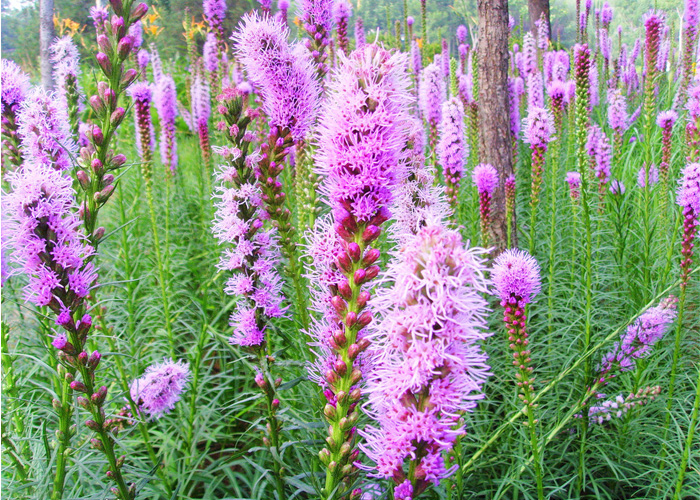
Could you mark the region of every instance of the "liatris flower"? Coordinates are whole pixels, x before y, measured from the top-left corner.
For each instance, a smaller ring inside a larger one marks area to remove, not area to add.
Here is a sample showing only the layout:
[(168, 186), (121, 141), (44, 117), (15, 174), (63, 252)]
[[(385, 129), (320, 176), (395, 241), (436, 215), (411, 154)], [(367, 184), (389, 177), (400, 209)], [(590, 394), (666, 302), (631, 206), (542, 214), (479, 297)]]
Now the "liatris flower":
[(539, 19), (535, 21), (537, 36), (537, 46), (541, 51), (545, 51), (547, 49), (549, 41), (549, 26), (543, 12)]
[(209, 83), (200, 70), (195, 72), (191, 89), (191, 109), (192, 119), (196, 127), (205, 166), (208, 176), (211, 166), (211, 148), (209, 136), (209, 119), (211, 114), (210, 87)]
[(416, 85), (418, 86), (421, 78), (420, 78), (422, 67), (422, 57), (420, 48), (417, 41), (413, 40), (411, 43), (411, 68), (416, 78)]
[(316, 64), (318, 76), (322, 79), (329, 70), (330, 66), (326, 62), (328, 55), (326, 51), (331, 42), (332, 31), (333, 27), (333, 0), (302, 0), (300, 6), (299, 17), (303, 25), (304, 29), (310, 37), (304, 40), (306, 47), (310, 53)]
[(664, 206), (665, 208), (667, 195), (669, 178), (668, 180), (671, 157), (671, 149), (672, 133), (673, 127), (678, 118), (678, 114), (674, 110), (669, 110), (660, 113), (657, 118), (657, 124), (662, 130), (662, 158), (659, 167), (660, 176), (663, 188)]
[(438, 127), (442, 119), (442, 104), (446, 99), (446, 90), (445, 81), (443, 77), (442, 70), (439, 65), (432, 63), (422, 70), (420, 86), (419, 85), (420, 98), (419, 102), (422, 115), (428, 123), (429, 129), (429, 144), (433, 156), (436, 152), (438, 136)]
[(177, 97), (175, 83), (171, 75), (164, 75), (155, 87), (155, 91), (154, 102), (160, 119), (161, 135), (160, 143), (161, 159), (162, 163), (170, 169), (170, 173), (174, 174), (178, 165), (177, 146), (175, 135), (175, 119), (177, 115)]
[(145, 80), (146, 74), (146, 69), (150, 61), (150, 53), (145, 49), (141, 49), (137, 54), (137, 63), (139, 67), (140, 71), (141, 78)]
[(225, 0), (203, 0), (203, 8), (204, 16), (212, 32), (215, 33), (217, 38), (221, 44), (223, 44), (224, 38), (224, 29), (223, 22), (226, 16), (226, 12), (227, 8)]
[(236, 42), (239, 58), (251, 80), (259, 90), (263, 101), (263, 110), (269, 119), (270, 128), (286, 129), (296, 141), (303, 139), (315, 119), (319, 88), (310, 69), (310, 61), (299, 45), (290, 46), (287, 40), (289, 32), (286, 27), (279, 22), (268, 18), (263, 19), (254, 14), (244, 16), (242, 29), (231, 38)]
[(512, 136), (516, 142), (520, 131), (520, 107), (519, 103), (523, 88), (523, 80), (519, 77), (509, 77), (508, 83), (509, 95), (510, 119), (510, 125)]
[(433, 224), (443, 224), (451, 210), (444, 196), (444, 188), (436, 182), (434, 169), (425, 163), (425, 134), (421, 120), (413, 117), (410, 121), (411, 129), (408, 135), (407, 146), (408, 155), (407, 162), (407, 175), (398, 190), (391, 210), (395, 221), (391, 228), (393, 237), (402, 245), (424, 227)]
[(189, 363), (182, 361), (174, 362), (170, 359), (164, 359), (163, 362), (149, 366), (141, 377), (132, 382), (130, 388), (130, 396), (138, 408), (153, 419), (158, 419), (172, 410), (180, 399), (190, 376)]
[[(621, 418), (635, 407), (644, 405), (654, 400), (661, 392), (661, 386), (648, 386), (650, 387), (641, 388), (635, 393), (631, 393), (625, 397), (618, 395), (615, 399), (605, 401), (601, 404), (589, 407), (588, 416), (591, 422), (600, 425), (607, 421), (611, 421), (613, 417), (617, 418)], [(598, 394), (599, 399), (606, 396)]]
[(469, 53), (470, 47), (468, 44), (461, 44), (458, 46), (459, 62), (459, 73), (462, 74), (466, 73), (467, 61)]
[(596, 65), (594, 60), (590, 67), (589, 75), (590, 83), (589, 87), (590, 97), (590, 104), (591, 108), (598, 106), (600, 102), (599, 91), (599, 76), (597, 64)]
[(587, 44), (576, 44), (574, 47), (574, 68), (576, 86), (575, 105), (575, 122), (578, 171), (585, 174), (586, 160), (586, 143), (588, 135), (590, 107), (589, 109), (590, 97), (589, 91), (590, 83), (589, 76), (591, 63), (590, 58), (590, 51)]
[(488, 231), (490, 223), (492, 195), (499, 183), (498, 172), (491, 164), (479, 164), (474, 167), (472, 174), (472, 179), (477, 189), (479, 196), (480, 214), (482, 241), (482, 245), (486, 248), (489, 244), (489, 240)]
[(29, 278), (25, 290), (25, 299), (39, 306), (49, 306), (57, 315), (67, 308), (75, 311), (75, 306), (84, 299), (94, 284), (97, 276), (93, 264), (88, 262), (94, 251), (80, 231), (81, 223), (77, 214), (71, 178), (49, 164), (29, 158), (23, 168), (6, 176), (12, 191), (4, 197), (3, 213), (9, 220), (3, 220), (3, 230), (7, 232), (7, 246), (13, 249), (10, 260), (21, 267), (11, 274), (23, 273)]
[(460, 44), (465, 44), (466, 42), (468, 32), (466, 26), (462, 25), (459, 25), (456, 30), (456, 35), (457, 39)]
[(611, 173), (610, 167), (611, 163), (611, 147), (606, 135), (598, 125), (592, 125), (589, 131), (587, 145), (587, 150), (590, 160), (590, 164), (591, 168), (599, 182), (599, 192), (602, 197), (608, 183), (610, 179)]
[(441, 46), (442, 50), (441, 55), (441, 61), (444, 78), (449, 78), (450, 74), (450, 54), (448, 40), (443, 38)]
[(79, 53), (78, 49), (70, 36), (65, 36), (55, 41), (51, 47), (51, 60), (54, 66), (53, 73), (56, 84), (58, 97), (61, 102), (61, 107), (67, 110), (68, 117), (70, 121), (70, 128), (74, 137), (78, 136), (79, 117), (80, 105), (80, 88), (78, 80), (80, 74)]
[(362, 48), (365, 44), (365, 34), (363, 21), (361, 17), (357, 17), (355, 24), (355, 46), (356, 50)]
[(677, 194), (677, 202), (683, 209), (683, 232), (682, 253), (683, 259), (681, 263), (681, 287), (685, 288), (688, 282), (693, 255), (694, 239), (697, 231), (698, 221), (700, 218), (700, 163), (693, 163), (686, 166), (683, 170), (681, 175), (680, 184)]
[(622, 137), (625, 131), (628, 127), (629, 115), (628, 115), (626, 98), (622, 93), (620, 89), (614, 88), (608, 90), (607, 96), (608, 106), (608, 124), (613, 131), (615, 164), (618, 165), (622, 152)]
[(577, 200), (580, 196), (581, 178), (580, 173), (576, 172), (567, 172), (566, 181), (569, 185), (570, 191), (570, 197), (573, 201)]
[(214, 32), (207, 33), (205, 42), (203, 48), (203, 65), (205, 70), (209, 76), (210, 86), (215, 89), (218, 87), (218, 81), (219, 61), (218, 57), (217, 40)]
[(514, 351), (512, 362), (517, 371), (516, 376), (519, 397), (525, 406), (530, 434), (532, 452), (535, 458), (534, 463), (538, 492), (538, 496), (542, 499), (542, 474), (539, 462), (539, 448), (537, 441), (535, 410), (533, 399), (534, 391), (529, 342), (526, 326), (527, 321), (525, 308), (540, 291), (540, 272), (538, 262), (526, 252), (510, 248), (497, 257), (494, 263), (491, 277), (496, 291), (501, 300), (500, 304), (504, 309), (503, 319), (506, 327), (510, 349)]
[(2, 160), (3, 171), (11, 164), (15, 169), (23, 163), (20, 151), (20, 138), (18, 134), (17, 114), (29, 91), (30, 86), (29, 78), (12, 60), (2, 59), (0, 63), (2, 128), (2, 145), (3, 149)]
[(343, 51), (346, 55), (349, 53), (348, 30), (348, 20), (352, 13), (352, 6), (344, 0), (340, 0), (334, 7), (334, 14), (336, 25), (338, 44), (339, 49)]
[(700, 1), (696, 0), (685, 0), (684, 20), (683, 51), (681, 64), (682, 78), (676, 98), (680, 109), (684, 107), (687, 96), (687, 92), (693, 76), (693, 65), (697, 48), (698, 26), (700, 19)]
[(150, 46), (151, 63), (153, 76), (153, 81), (157, 84), (163, 74), (163, 69), (162, 62), (156, 46), (153, 42)]
[(106, 7), (102, 7), (94, 6), (89, 9), (89, 16), (93, 21), (93, 22), (97, 35), (105, 34), (105, 23), (109, 18), (109, 13)]
[(686, 134), (686, 139), (688, 146), (688, 155), (687, 160), (692, 163), (700, 160), (700, 81), (690, 91), (690, 95), (686, 106), (687, 112), (687, 122), (685, 130)]
[(527, 75), (527, 103), (529, 109), (536, 108), (543, 108), (544, 106), (543, 81), (541, 72), (535, 72)]
[(511, 174), (506, 180), (504, 185), (505, 191), (506, 225), (507, 223), (507, 248), (511, 248), (512, 225), (512, 221), (515, 211), (516, 189), (516, 182), (515, 175)]
[(618, 195), (622, 195), (625, 193), (626, 189), (624, 185), (620, 180), (615, 179), (610, 182), (610, 186), (609, 189), (610, 193), (617, 196)]
[[(152, 151), (156, 145), (152, 142), (153, 132), (150, 113), (150, 108), (152, 97), (151, 85), (147, 82), (138, 82), (131, 87), (129, 91), (134, 103), (136, 126), (136, 143), (139, 154), (144, 164), (150, 164), (152, 160)], [(152, 174), (150, 165), (144, 170), (146, 181), (149, 182)]]
[(524, 73), (520, 75), (525, 79), (530, 75), (537, 72), (538, 68), (537, 59), (537, 51), (536, 42), (531, 32), (527, 32), (523, 38), (523, 69)]
[(483, 396), (482, 387), (490, 373), (486, 355), (479, 344), (488, 336), (486, 332), (487, 304), (481, 294), (488, 290), (482, 249), (465, 249), (458, 232), (438, 225), (425, 227), (407, 243), (389, 268), (384, 279), (393, 282), (393, 287), (381, 290), (373, 303), (381, 322), (372, 332), (374, 362), (367, 386), (370, 407), (368, 414), (377, 424), (359, 432), (367, 441), (360, 447), (376, 465), (366, 469), (375, 470), (379, 476), (393, 479), (401, 498), (410, 490), (415, 498), (432, 483), (436, 485), (455, 471), (458, 466), (446, 467), (443, 454), (450, 452), (456, 439), (465, 431), (460, 416), (463, 412), (471, 412)]
[(613, 10), (608, 1), (606, 1), (601, 8), (600, 13), (600, 22), (603, 29), (607, 30), (609, 27), (613, 18)]
[[(410, 119), (407, 110), (410, 104), (406, 55), (392, 53), (375, 45), (367, 45), (360, 51), (356, 51), (346, 58), (340, 54), (340, 65), (334, 74), (319, 122), (318, 150), (316, 161), (318, 172), (324, 180), (321, 191), (327, 197), (335, 223), (334, 232), (341, 240), (341, 250), (336, 256), (337, 267), (343, 279), (331, 292), (335, 334), (319, 339), (333, 350), (332, 368), (323, 374), (330, 387), (326, 394), (328, 401), (324, 412), (330, 425), (330, 445), (320, 452), (321, 460), (328, 469), (324, 495), (329, 496), (339, 487), (337, 494), (342, 495), (349, 486), (347, 479), (352, 476), (358, 451), (354, 449), (354, 431), (343, 423), (348, 419), (352, 422), (359, 418), (359, 410), (356, 406), (360, 396), (358, 385), (363, 375), (356, 358), (369, 345), (363, 329), (372, 321), (372, 313), (366, 309), (369, 296), (368, 285), (378, 274), (379, 251), (370, 247), (381, 233), (380, 225), (390, 217), (388, 209), (394, 197), (394, 191), (405, 175), (404, 152), (407, 135), (406, 125)], [(348, 134), (355, 136), (351, 142), (347, 140)], [(371, 97), (373, 105), (366, 104)]]
[(659, 182), (659, 176), (658, 171), (655, 165), (651, 165), (651, 166), (648, 170), (645, 165), (643, 165), (638, 172), (638, 184), (640, 188), (644, 188), (648, 186), (653, 186)]
[(619, 342), (615, 343), (611, 351), (603, 356), (601, 363), (597, 371), (596, 382), (603, 385), (616, 376), (617, 371), (623, 372), (633, 370), (636, 365), (636, 360), (647, 357), (656, 343), (667, 333), (677, 316), (676, 307), (678, 301), (675, 297), (671, 296), (658, 305), (647, 310), (629, 326)]
[(289, 0), (278, 0), (277, 6), (278, 10), (277, 15), (279, 20), (286, 26), (288, 25), (288, 18)]
[(260, 4), (260, 9), (263, 16), (263, 17), (268, 16), (269, 16), (271, 10), (272, 0), (257, 0)]
[(539, 194), (541, 186), (546, 154), (549, 142), (553, 141), (554, 125), (553, 117), (550, 112), (543, 108), (537, 107), (531, 107), (528, 114), (525, 125), (525, 142), (529, 144), (532, 152), (532, 172), (531, 203), (533, 216), (532, 221), (534, 226), (536, 210), (539, 202)]
[(49, 94), (40, 87), (36, 87), (30, 91), (24, 100), (18, 114), (17, 122), (18, 126), (17, 130), (23, 148), (24, 162), (33, 161), (58, 170), (66, 170), (71, 168), (73, 159), (78, 151), (69, 128), (69, 121), (66, 109), (61, 104), (53, 94)]
[(457, 201), (461, 178), (464, 172), (464, 166), (468, 153), (468, 147), (465, 142), (464, 125), (464, 112), (462, 104), (458, 98), (454, 97), (442, 104), (442, 120), (440, 128), (440, 139), (437, 146), (439, 163), (443, 170), (443, 174), (447, 188), (446, 193), (449, 202), (453, 210), (457, 210)]
[(645, 63), (646, 73), (644, 95), (645, 93), (644, 104), (645, 113), (650, 124), (656, 104), (656, 82), (658, 73), (658, 59), (661, 46), (661, 40), (665, 25), (665, 18), (663, 13), (652, 10), (644, 16), (643, 20), (645, 28)]
[(133, 42), (133, 51), (140, 49), (143, 43), (143, 28), (142, 23), (140, 20), (133, 23), (130, 27), (128, 31), (128, 35), (132, 38)]

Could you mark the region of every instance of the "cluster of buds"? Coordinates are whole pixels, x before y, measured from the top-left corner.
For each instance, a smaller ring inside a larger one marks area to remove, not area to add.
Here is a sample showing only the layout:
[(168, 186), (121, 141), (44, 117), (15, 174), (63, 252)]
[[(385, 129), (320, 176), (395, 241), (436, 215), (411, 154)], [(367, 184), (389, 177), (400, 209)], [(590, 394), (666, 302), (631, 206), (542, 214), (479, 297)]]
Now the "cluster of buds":
[(333, 2), (328, 0), (302, 0), (301, 11), (300, 17), (303, 27), (309, 37), (304, 40), (304, 44), (309, 51), (316, 65), (319, 79), (322, 79), (331, 68), (327, 62), (328, 55), (328, 49), (332, 41), (333, 13), (332, 14)]
[[(487, 164), (479, 164), (474, 169), (472, 173), (472, 178), (478, 192), (479, 198), (480, 218), (482, 238), (482, 246), (488, 247), (489, 243), (489, 228), (491, 220), (491, 203), (493, 194), (499, 183), (498, 173), (493, 165)], [(515, 196), (515, 184), (513, 178), (512, 187), (512, 201), (511, 205), (514, 206)]]
[[(599, 405), (590, 407), (588, 413), (591, 423), (602, 424), (606, 422), (611, 421), (613, 417), (618, 418), (622, 417), (635, 407), (644, 405), (655, 400), (657, 396), (661, 393), (661, 386), (649, 386), (640, 389), (635, 393), (631, 393), (626, 397), (619, 395), (614, 399), (605, 401)], [(602, 399), (605, 395), (599, 394), (598, 397)], [(580, 418), (582, 416), (576, 415)]]

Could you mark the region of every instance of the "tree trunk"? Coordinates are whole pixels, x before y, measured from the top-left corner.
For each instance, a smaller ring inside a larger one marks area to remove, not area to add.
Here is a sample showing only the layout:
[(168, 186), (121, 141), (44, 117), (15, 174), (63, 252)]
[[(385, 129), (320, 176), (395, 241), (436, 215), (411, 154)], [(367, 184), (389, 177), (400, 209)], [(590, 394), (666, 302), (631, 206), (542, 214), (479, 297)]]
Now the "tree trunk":
[(535, 37), (537, 36), (535, 22), (538, 21), (543, 14), (547, 23), (548, 31), (548, 38), (551, 39), (550, 9), (550, 4), (549, 0), (528, 0), (528, 9), (530, 21), (530, 30)]
[[(494, 166), (499, 174), (499, 185), (493, 194), (492, 201), (491, 225), (489, 229), (491, 243), (496, 249), (495, 255), (503, 251), (507, 244), (507, 229), (505, 203), (505, 180), (513, 173), (508, 82), (508, 52), (509, 20), (507, 0), (478, 0), (478, 39), (477, 44), (479, 97), (478, 95), (479, 129), (479, 149), (480, 161)], [(513, 213), (511, 246), (517, 246), (515, 215)]]
[(50, 47), (54, 38), (54, 26), (53, 22), (54, 4), (54, 0), (39, 0), (40, 34), (40, 59), (41, 79), (42, 85), (45, 90), (52, 90), (54, 85), (53, 81), (52, 68), (50, 57)]

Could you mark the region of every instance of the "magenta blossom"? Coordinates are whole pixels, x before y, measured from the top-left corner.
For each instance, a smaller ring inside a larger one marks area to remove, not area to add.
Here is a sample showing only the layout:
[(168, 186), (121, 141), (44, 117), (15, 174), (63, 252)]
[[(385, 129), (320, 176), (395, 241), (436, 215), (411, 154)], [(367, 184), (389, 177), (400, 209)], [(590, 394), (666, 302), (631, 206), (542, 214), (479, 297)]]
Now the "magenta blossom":
[(536, 260), (526, 252), (518, 249), (508, 249), (496, 258), (491, 276), (497, 293), (504, 304), (517, 304), (521, 305), (530, 303), (535, 296), (540, 292), (540, 269)]
[(472, 173), (472, 179), (479, 193), (484, 193), (491, 195), (499, 183), (497, 170), (491, 164), (479, 164), (474, 169)]
[(130, 396), (135, 405), (153, 419), (158, 419), (172, 410), (180, 399), (190, 376), (189, 364), (183, 361), (174, 362), (170, 359), (164, 359), (163, 362), (149, 366), (141, 377), (130, 384)]

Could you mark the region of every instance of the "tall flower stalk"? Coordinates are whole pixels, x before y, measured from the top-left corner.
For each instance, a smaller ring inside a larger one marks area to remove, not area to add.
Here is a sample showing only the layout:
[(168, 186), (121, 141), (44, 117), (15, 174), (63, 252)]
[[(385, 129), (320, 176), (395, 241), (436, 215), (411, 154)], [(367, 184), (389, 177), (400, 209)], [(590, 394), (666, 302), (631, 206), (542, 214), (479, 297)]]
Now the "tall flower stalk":
[(662, 189), (662, 195), (660, 211), (664, 222), (667, 217), (668, 200), (670, 187), (669, 182), (669, 178), (671, 162), (672, 133), (674, 125), (678, 118), (677, 112), (670, 110), (659, 114), (657, 118), (657, 124), (662, 130), (662, 142), (661, 161), (659, 165), (659, 173)]
[(472, 179), (478, 193), (479, 199), (480, 220), (481, 238), (482, 246), (487, 247), (490, 245), (489, 232), (489, 228), (491, 221), (491, 203), (493, 194), (499, 183), (498, 172), (491, 164), (479, 164), (473, 170), (472, 175)]
[(333, 12), (333, 0), (302, 0), (300, 6), (300, 18), (303, 28), (309, 36), (304, 42), (309, 52), (315, 63), (318, 78), (321, 82), (330, 69), (330, 65), (327, 61), (329, 55), (328, 51), (332, 40), (332, 32), (334, 19)]
[(441, 67), (438, 64), (432, 63), (421, 71), (421, 79), (419, 87), (420, 97), (419, 102), (423, 118), (427, 121), (429, 129), (429, 143), (433, 164), (437, 158), (437, 146), (439, 135), (439, 126), (442, 120), (442, 104), (446, 99), (446, 86)]
[(234, 37), (240, 58), (249, 76), (260, 89), (264, 113), (268, 119), (269, 131), (265, 143), (260, 146), (261, 157), (257, 163), (255, 173), (262, 189), (262, 197), (267, 214), (279, 231), (281, 247), (287, 260), (288, 276), (294, 286), (296, 298), (296, 308), (304, 327), (308, 327), (308, 314), (299, 265), (290, 210), (286, 206), (285, 188), (278, 179), (284, 168), (284, 162), (290, 148), (302, 144), (315, 119), (320, 86), (315, 79), (313, 63), (301, 44), (289, 45), (287, 40), (289, 31), (281, 22), (267, 18), (262, 19), (255, 15), (250, 15), (243, 18), (243, 27)]
[[(355, 425), (358, 419), (363, 371), (360, 354), (370, 345), (364, 331), (374, 316), (368, 305), (372, 281), (378, 276), (379, 251), (371, 245), (381, 234), (381, 226), (390, 216), (389, 209), (394, 189), (402, 179), (403, 158), (407, 132), (404, 128), (410, 119), (406, 110), (410, 102), (408, 91), (409, 79), (405, 71), (407, 61), (403, 55), (395, 54), (374, 45), (367, 45), (347, 58), (340, 55), (340, 66), (333, 76), (319, 122), (317, 167), (324, 180), (321, 190), (332, 208), (333, 226), (326, 227), (331, 234), (320, 240), (337, 241), (335, 262), (328, 262), (334, 282), (321, 293), (332, 307), (313, 328), (319, 335), (317, 344), (323, 355), (318, 364), (320, 373), (318, 377), (327, 387), (324, 414), (329, 424), (328, 447), (321, 450), (320, 457), (326, 469), (326, 481), (322, 494), (325, 499), (338, 498), (348, 490), (358, 472), (355, 463), (357, 455)], [(356, 137), (353, 141), (346, 140), (350, 132)]]
[(537, 434), (536, 406), (533, 402), (534, 394), (534, 378), (531, 363), (529, 340), (526, 325), (526, 307), (540, 291), (540, 279), (539, 266), (534, 258), (525, 252), (518, 250), (510, 249), (501, 254), (494, 262), (492, 279), (504, 310), (503, 318), (507, 331), (509, 346), (513, 353), (513, 364), (516, 369), (516, 384), (518, 388), (518, 396), (522, 401), (527, 415), (531, 450), (533, 455), (538, 497), (540, 500), (544, 500), (543, 480), (540, 451)]
[(446, 194), (453, 212), (457, 212), (460, 181), (464, 172), (464, 167), (468, 154), (468, 147), (465, 142), (464, 123), (464, 110), (461, 102), (457, 97), (454, 97), (442, 104), (442, 119), (440, 129), (440, 138), (437, 146), (439, 160), (446, 186)]
[(67, 111), (68, 117), (73, 138), (77, 140), (79, 133), (79, 115), (81, 103), (81, 94), (78, 79), (80, 75), (80, 62), (78, 49), (70, 36), (65, 36), (56, 40), (51, 47), (51, 59), (54, 66), (54, 78), (56, 82), (58, 96), (61, 101), (62, 105)]
[(217, 98), (219, 111), (223, 119), (220, 126), (230, 145), (216, 149), (225, 162), (217, 173), (217, 179), (221, 184), (214, 195), (218, 199), (213, 231), (220, 243), (226, 245), (218, 268), (235, 273), (227, 281), (225, 290), (227, 294), (240, 297), (229, 323), (234, 330), (229, 342), (247, 349), (255, 357), (256, 369), (255, 382), (265, 395), (267, 411), (267, 436), (263, 442), (273, 450), (273, 468), (278, 497), (284, 499), (284, 484), (281, 467), (277, 458), (281, 455), (280, 438), (281, 425), (276, 415), (280, 404), (276, 390), (281, 382), (271, 375), (273, 344), (270, 334), (273, 319), (281, 317), (287, 309), (283, 306), (282, 283), (276, 269), (280, 260), (280, 252), (275, 229), (264, 230), (265, 208), (261, 186), (255, 172), (260, 155), (249, 151), (255, 136), (249, 128), (258, 113), (246, 106), (248, 95), (235, 88), (226, 88)]
[(2, 164), (3, 176), (5, 171), (18, 168), (22, 162), (20, 147), (20, 138), (18, 134), (17, 114), (29, 91), (29, 77), (13, 62), (7, 59), (2, 59), (0, 69), (2, 113)]

